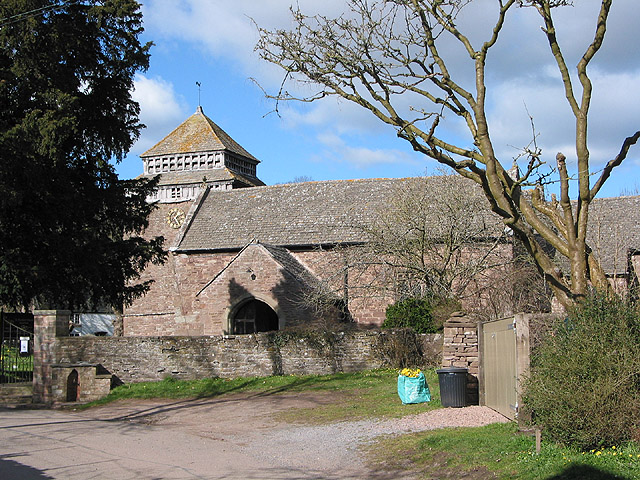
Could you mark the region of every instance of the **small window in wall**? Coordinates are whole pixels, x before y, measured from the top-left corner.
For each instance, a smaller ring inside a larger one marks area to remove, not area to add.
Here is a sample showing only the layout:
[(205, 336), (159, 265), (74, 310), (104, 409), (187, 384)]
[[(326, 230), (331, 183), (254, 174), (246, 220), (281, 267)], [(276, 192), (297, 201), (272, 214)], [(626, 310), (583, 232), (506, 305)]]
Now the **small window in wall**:
[(248, 334), (278, 330), (278, 315), (266, 303), (253, 299), (241, 306), (234, 316), (232, 322), (232, 330), (234, 334)]
[(171, 187), (170, 192), (170, 198), (173, 199), (178, 199), (182, 197), (182, 188), (180, 187)]

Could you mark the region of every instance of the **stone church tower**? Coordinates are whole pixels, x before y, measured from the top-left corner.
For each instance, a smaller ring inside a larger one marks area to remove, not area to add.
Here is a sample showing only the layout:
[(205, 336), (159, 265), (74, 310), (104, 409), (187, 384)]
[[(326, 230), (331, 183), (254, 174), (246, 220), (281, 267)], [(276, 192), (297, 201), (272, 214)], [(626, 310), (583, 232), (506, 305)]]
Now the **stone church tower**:
[[(179, 278), (181, 256), (174, 252), (181, 237), (188, 228), (197, 209), (195, 203), (214, 192), (224, 195), (234, 190), (266, 185), (256, 177), (257, 166), (260, 162), (235, 141), (205, 114), (199, 105), (196, 112), (155, 145), (140, 156), (143, 163), (143, 178), (160, 177), (157, 192), (147, 200), (157, 203), (157, 208), (149, 215), (149, 223), (144, 235), (149, 238), (161, 236), (165, 238), (165, 247), (170, 253), (165, 265), (149, 265), (141, 275), (141, 281), (153, 280), (153, 286), (149, 293), (124, 309), (122, 318), (115, 326), (116, 335), (129, 334), (202, 334), (203, 326), (191, 323), (174, 329), (162, 321), (168, 318), (177, 318), (179, 322), (185, 322), (190, 313), (185, 306), (184, 292), (189, 281)], [(188, 274), (194, 277), (210, 274), (204, 270)]]
[(157, 193), (148, 200), (162, 203), (176, 203), (194, 200), (206, 185), (213, 190), (222, 190), (265, 185), (256, 177), (256, 169), (259, 161), (249, 153), (209, 118), (204, 113), (202, 107), (198, 106), (197, 111), (159, 142), (141, 155), (145, 177), (161, 176)]

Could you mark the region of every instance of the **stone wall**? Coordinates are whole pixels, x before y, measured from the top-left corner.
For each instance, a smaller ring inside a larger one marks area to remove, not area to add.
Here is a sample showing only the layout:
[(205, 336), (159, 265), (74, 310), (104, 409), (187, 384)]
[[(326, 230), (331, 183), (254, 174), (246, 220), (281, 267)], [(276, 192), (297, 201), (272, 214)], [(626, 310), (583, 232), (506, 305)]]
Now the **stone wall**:
[[(350, 257), (362, 255), (357, 253), (349, 253), (348, 249), (339, 248), (334, 250), (323, 250), (319, 249), (291, 252), (296, 258), (330, 286), (336, 293), (344, 295), (345, 289), (348, 300), (348, 308), (352, 318), (356, 323), (368, 325), (381, 326), (385, 319), (387, 306), (395, 300), (389, 287), (391, 271), (385, 271), (385, 265), (372, 265), (364, 261), (350, 267), (346, 277), (344, 273), (345, 263), (345, 256)], [(355, 251), (358, 247), (349, 247)]]
[(53, 376), (52, 365), (56, 363), (58, 339), (65, 335), (69, 334), (70, 311), (54, 310), (43, 310), (34, 312), (34, 338), (33, 399), (34, 403), (49, 403), (53, 402), (52, 384), (51, 380)]
[[(389, 357), (381, 350), (386, 343), (383, 337), (395, 334), (393, 332), (363, 331), (311, 334), (282, 332), (230, 337), (221, 336), (179, 337), (63, 337), (57, 339), (55, 352), (56, 364), (76, 364), (82, 362), (101, 365), (123, 383), (160, 380), (169, 376), (180, 379), (191, 379), (211, 377), (231, 378), (245, 376), (259, 376), (301, 374), (328, 374), (338, 372), (351, 372), (387, 366), (384, 359)], [(427, 353), (437, 348), (442, 337), (438, 335), (421, 335), (420, 339)]]
[[(273, 259), (259, 254), (257, 245), (237, 258), (238, 253), (207, 253), (193, 254), (171, 253), (164, 265), (150, 265), (143, 273), (141, 281), (154, 280), (149, 292), (124, 311), (124, 336), (203, 335), (220, 335), (226, 333), (229, 312), (243, 292), (270, 305), (279, 316), (284, 327), (300, 324), (297, 318), (306, 318), (304, 326), (311, 326), (315, 322), (307, 321), (313, 317), (313, 312), (307, 311), (298, 293), (299, 287)], [(348, 305), (353, 318), (357, 323), (380, 325), (384, 318), (386, 306), (393, 300), (378, 297), (369, 299), (357, 299)], [(292, 252), (293, 256), (306, 265), (321, 279), (333, 279), (335, 271), (327, 267), (328, 261), (332, 259), (332, 252)], [(359, 282), (369, 281), (358, 277)]]
[[(38, 404), (65, 401), (68, 397), (68, 377), (76, 370), (80, 384), (78, 397), (81, 401), (98, 398), (108, 391), (107, 386), (133, 382), (161, 380), (169, 376), (178, 379), (194, 379), (212, 377), (232, 378), (236, 377), (299, 374), (328, 374), (338, 372), (352, 372), (389, 366), (389, 359), (395, 358), (390, 348), (406, 341), (407, 331), (354, 331), (340, 332), (312, 331), (290, 332), (286, 331), (237, 336), (148, 336), (100, 337), (94, 336), (68, 337), (69, 312), (35, 312), (34, 399)], [(442, 344), (442, 335), (417, 335), (415, 340), (424, 356), (411, 358), (412, 365), (427, 366)]]
[[(108, 395), (112, 385), (113, 376), (109, 373), (103, 373), (100, 365), (82, 363), (78, 364), (53, 364), (51, 371), (52, 375), (51, 380), (52, 387), (51, 392), (51, 399), (54, 403), (63, 402), (88, 402), (97, 400)], [(75, 374), (75, 382), (69, 380)]]
[[(227, 328), (228, 309), (236, 306), (231, 302), (237, 290), (241, 289), (270, 305), (285, 320), (286, 326), (291, 326), (295, 318), (310, 318), (312, 312), (305, 312), (304, 305), (290, 293), (297, 288), (282, 272), (282, 268), (270, 260), (245, 252), (241, 259), (236, 259), (238, 252), (204, 253), (190, 254), (170, 252), (164, 265), (149, 265), (142, 274), (140, 281), (153, 280), (149, 292), (124, 310), (122, 334), (131, 336), (194, 335), (222, 335)], [(380, 326), (384, 320), (386, 307), (394, 298), (375, 295), (360, 297), (355, 293), (377, 280), (374, 272), (353, 272), (347, 279), (352, 296), (349, 302), (349, 310), (355, 323)], [(320, 279), (329, 282), (339, 294), (343, 292), (344, 262), (340, 254), (330, 250), (291, 251), (293, 256)], [(155, 234), (164, 234), (168, 239), (177, 234), (167, 226), (164, 231), (156, 228)], [(159, 209), (152, 214), (157, 216), (153, 225), (162, 223), (163, 210)]]
[(479, 377), (480, 365), (478, 335), (478, 328), (477, 323), (472, 317), (460, 312), (455, 312), (444, 325), (444, 335), (442, 367), (458, 367), (467, 368), (468, 372), (467, 377), (467, 404), (473, 405), (477, 405), (479, 400), (478, 381)]

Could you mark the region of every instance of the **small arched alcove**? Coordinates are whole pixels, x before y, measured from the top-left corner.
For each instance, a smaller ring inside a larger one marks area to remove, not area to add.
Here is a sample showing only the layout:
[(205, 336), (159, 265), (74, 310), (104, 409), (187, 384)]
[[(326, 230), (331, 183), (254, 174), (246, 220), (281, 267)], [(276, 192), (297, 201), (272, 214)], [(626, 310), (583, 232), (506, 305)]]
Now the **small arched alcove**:
[(70, 373), (67, 379), (67, 383), (66, 400), (68, 402), (74, 402), (78, 401), (79, 395), (79, 377), (77, 369), (73, 369)]
[(231, 330), (233, 334), (248, 334), (278, 330), (279, 326), (278, 314), (267, 304), (259, 300), (252, 298), (238, 306), (231, 318)]

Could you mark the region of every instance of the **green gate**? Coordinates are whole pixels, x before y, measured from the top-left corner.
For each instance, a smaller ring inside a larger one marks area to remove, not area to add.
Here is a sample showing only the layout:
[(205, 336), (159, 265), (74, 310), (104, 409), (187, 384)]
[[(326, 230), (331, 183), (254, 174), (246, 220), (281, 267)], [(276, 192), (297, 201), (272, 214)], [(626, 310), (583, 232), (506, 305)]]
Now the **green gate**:
[(34, 327), (33, 315), (21, 313), (7, 313), (0, 310), (0, 384), (32, 382), (33, 376), (33, 335)]

